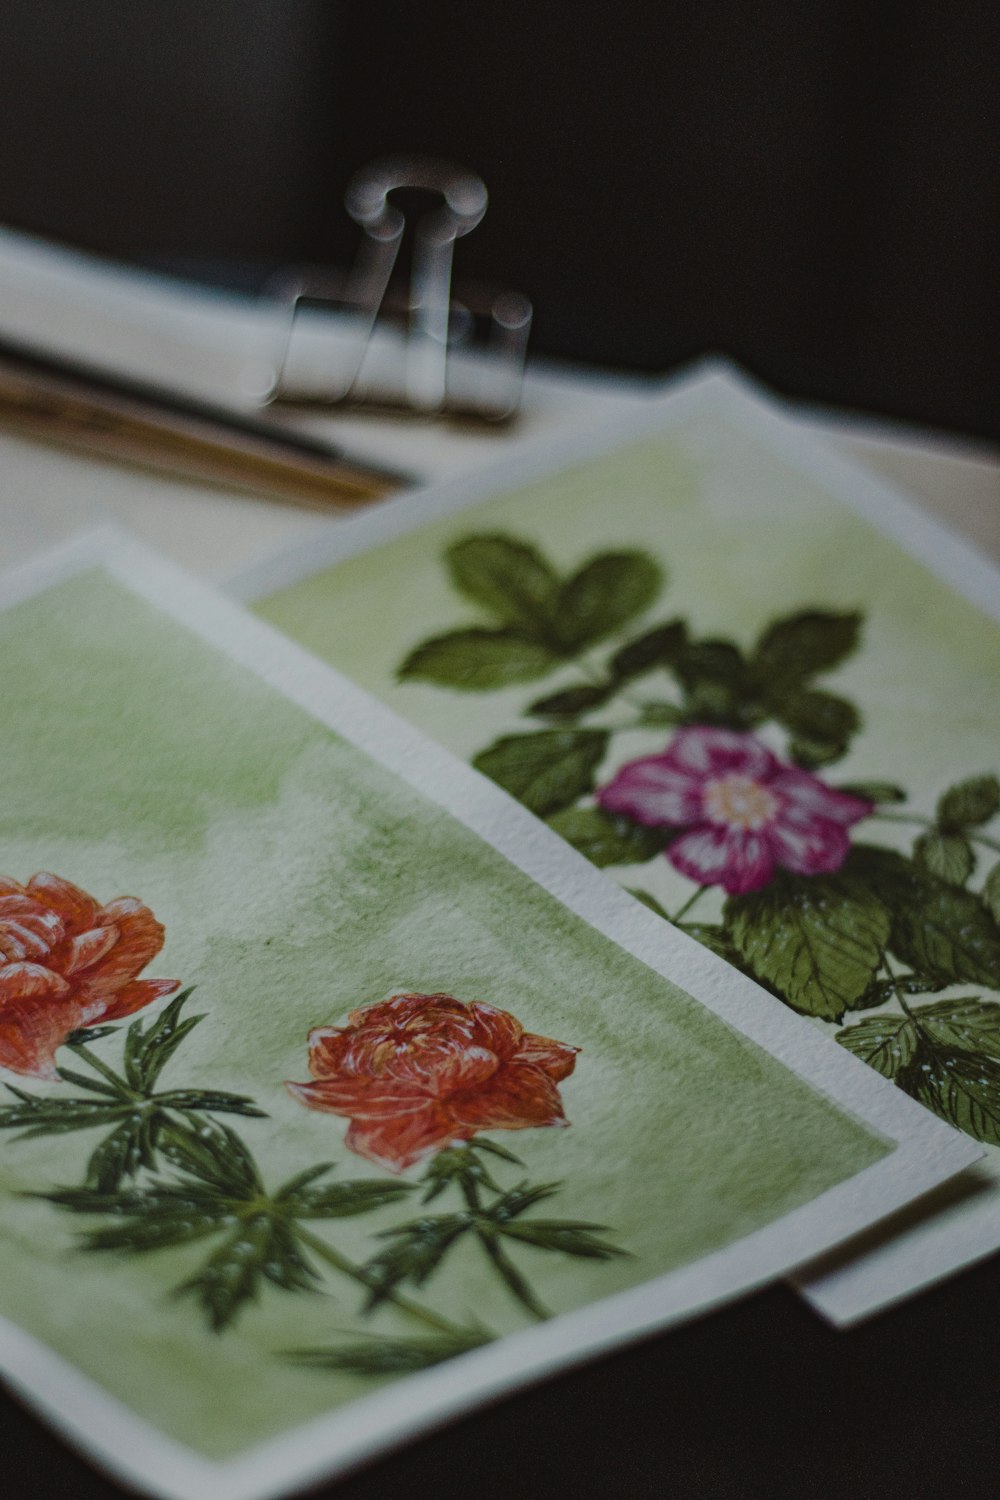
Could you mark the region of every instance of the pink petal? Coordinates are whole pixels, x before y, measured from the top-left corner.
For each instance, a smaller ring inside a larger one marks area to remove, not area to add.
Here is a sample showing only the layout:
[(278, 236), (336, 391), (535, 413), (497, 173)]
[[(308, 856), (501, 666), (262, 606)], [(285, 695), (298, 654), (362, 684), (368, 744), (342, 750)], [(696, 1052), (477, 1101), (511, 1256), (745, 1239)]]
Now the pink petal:
[(621, 813), (646, 826), (686, 826), (700, 817), (702, 797), (700, 781), (688, 773), (679, 771), (670, 765), (665, 754), (637, 759), (621, 767), (610, 783), (597, 791), (596, 800), (601, 809), (613, 813)]
[(701, 725), (683, 728), (676, 733), (668, 745), (663, 757), (676, 771), (700, 779), (714, 778), (726, 773), (737, 773), (758, 780), (768, 780), (779, 767), (779, 763), (769, 749), (752, 734), (714, 727)]
[(849, 826), (869, 815), (875, 804), (869, 800), (831, 788), (815, 776), (799, 768), (782, 768), (769, 784), (769, 790), (778, 793), (786, 802), (789, 814), (797, 819), (819, 818)]
[(810, 875), (835, 871), (843, 865), (849, 851), (850, 843), (847, 831), (841, 824), (819, 818), (808, 821), (790, 820), (780, 816), (767, 832), (776, 861), (783, 867), (795, 873)]
[(721, 884), (729, 894), (740, 894), (765, 886), (773, 876), (775, 861), (769, 843), (769, 834), (717, 825), (702, 825), (684, 834), (673, 842), (666, 852), (666, 857), (682, 874), (702, 885)]

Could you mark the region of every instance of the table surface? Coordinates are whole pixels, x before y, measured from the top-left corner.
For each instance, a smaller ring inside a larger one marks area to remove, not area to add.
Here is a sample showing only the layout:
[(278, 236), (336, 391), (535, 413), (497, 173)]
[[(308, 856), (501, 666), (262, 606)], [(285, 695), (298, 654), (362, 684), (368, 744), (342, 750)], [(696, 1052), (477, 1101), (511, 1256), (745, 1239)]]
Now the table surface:
[[(996, 1426), (1000, 1397), (995, 1331), (1000, 1313), (1000, 1276), (991, 1260), (848, 1334), (826, 1328), (787, 1288), (779, 1287), (484, 1409), (324, 1490), (340, 1500), (391, 1500), (433, 1494), (437, 1500), (506, 1500), (519, 1494), (597, 1497), (704, 1497), (721, 1500), (906, 1500), (916, 1497), (994, 1497), (998, 1491)], [(112, 517), (208, 579), (223, 579), (316, 528), (313, 512), (148, 474), (0, 434), (0, 565), (14, 563), (96, 519)], [(478, 435), (361, 416), (324, 419), (321, 427), (357, 452), (414, 468), (427, 480), (466, 473), (548, 433), (571, 433), (654, 394), (648, 383), (579, 376), (552, 368), (535, 368), (528, 384), (526, 417), (516, 435)], [(836, 449), (866, 463), (1000, 558), (1000, 456), (975, 443), (837, 414), (808, 412), (801, 419)], [(158, 369), (176, 369), (192, 388), (217, 388), (224, 368), (229, 380), (245, 352), (233, 308), (208, 300), (189, 318), (165, 289), (138, 278), (125, 289), (125, 309), (104, 346), (138, 373), (155, 353)], [(67, 301), (65, 265), (0, 232), (0, 326), (10, 333), (48, 331), (70, 354), (88, 346), (109, 292), (98, 273)], [(11, 1397), (0, 1396), (3, 1494), (14, 1500), (61, 1494), (79, 1500), (111, 1500), (122, 1492), (67, 1449)]]

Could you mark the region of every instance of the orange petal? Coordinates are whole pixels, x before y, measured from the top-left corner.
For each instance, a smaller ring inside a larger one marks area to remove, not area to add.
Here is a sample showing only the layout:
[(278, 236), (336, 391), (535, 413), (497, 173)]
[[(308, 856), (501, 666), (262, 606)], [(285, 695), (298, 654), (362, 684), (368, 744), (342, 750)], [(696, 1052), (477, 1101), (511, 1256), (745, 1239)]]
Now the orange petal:
[(445, 1113), (429, 1105), (425, 1110), (383, 1121), (352, 1122), (344, 1140), (348, 1148), (367, 1159), (395, 1173), (400, 1173), (416, 1162), (444, 1148), (460, 1137)]
[(573, 1072), (577, 1055), (581, 1049), (539, 1035), (524, 1033), (514, 1061), (530, 1063), (540, 1068), (555, 1082), (560, 1082)]
[(523, 1034), (523, 1028), (518, 1020), (511, 1013), (482, 1002), (472, 1002), (470, 1007), (475, 1023), (475, 1040), (491, 1050), (502, 1060), (507, 1060), (515, 1054)]
[(64, 936), (65, 925), (58, 913), (24, 895), (9, 894), (0, 896), (0, 945), (9, 960), (44, 958)]
[(351, 1034), (344, 1029), (333, 1027), (320, 1027), (310, 1031), (308, 1037), (308, 1064), (310, 1073), (316, 1078), (320, 1079), (337, 1075), (344, 1067), (346, 1056), (351, 1044)]
[(159, 999), (176, 991), (180, 986), (180, 980), (164, 980), (150, 979), (136, 981), (123, 987), (110, 997), (100, 1014), (92, 1018), (87, 1024), (99, 1024), (108, 1020), (118, 1019), (132, 1014)]
[(115, 948), (84, 977), (88, 993), (95, 999), (103, 999), (134, 979), (160, 950), (164, 939), (164, 926), (158, 922), (149, 908), (135, 898), (121, 898), (107, 904), (100, 912), (101, 923), (117, 925), (120, 936)]
[(9, 877), (0, 875), (0, 896), (15, 894), (25, 895), (25, 889), (23, 885)]
[(393, 1082), (383, 1088), (378, 1081), (367, 1079), (331, 1080), (302, 1084), (286, 1081), (286, 1089), (308, 1107), (320, 1111), (360, 1120), (384, 1121), (425, 1110), (432, 1103), (426, 1091)]
[(555, 1085), (545, 1072), (535, 1066), (515, 1062), (502, 1067), (486, 1086), (473, 1092), (453, 1095), (445, 1102), (445, 1108), (457, 1128), (456, 1135), (494, 1129), (519, 1129), (566, 1124), (561, 1100)]
[(119, 929), (113, 924), (92, 928), (70, 939), (59, 954), (59, 966), (62, 972), (68, 975), (72, 975), (93, 965), (106, 955), (120, 939)]
[(56, 1079), (55, 1050), (79, 1023), (81, 1011), (77, 1000), (62, 977), (35, 964), (13, 964), (0, 968), (0, 1065), (19, 1074), (48, 1079)]
[(93, 926), (99, 909), (98, 904), (90, 895), (75, 885), (49, 872), (39, 872), (30, 878), (26, 887), (28, 894), (50, 907), (64, 920), (70, 931), (83, 931)]

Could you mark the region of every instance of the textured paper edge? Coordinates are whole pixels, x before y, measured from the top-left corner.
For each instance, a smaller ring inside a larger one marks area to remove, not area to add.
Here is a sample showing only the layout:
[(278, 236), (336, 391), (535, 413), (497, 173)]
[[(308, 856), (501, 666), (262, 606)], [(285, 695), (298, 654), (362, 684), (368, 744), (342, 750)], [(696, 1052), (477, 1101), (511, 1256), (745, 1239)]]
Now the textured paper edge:
[(249, 670), (459, 819), (603, 934), (687, 991), (848, 1113), (897, 1145), (888, 1156), (759, 1230), (687, 1266), (386, 1388), (224, 1463), (207, 1461), (138, 1418), (39, 1341), (6, 1321), (0, 1321), (0, 1364), (9, 1382), (45, 1411), (55, 1426), (115, 1475), (147, 1492), (177, 1500), (261, 1500), (333, 1475), (457, 1413), (573, 1362), (665, 1326), (782, 1275), (840, 1243), (951, 1177), (983, 1153), (975, 1143), (943, 1124), (729, 966), (608, 883), (593, 866), (503, 793), (310, 654), (114, 528), (102, 528), (57, 549), (0, 580), (0, 609), (96, 566)]

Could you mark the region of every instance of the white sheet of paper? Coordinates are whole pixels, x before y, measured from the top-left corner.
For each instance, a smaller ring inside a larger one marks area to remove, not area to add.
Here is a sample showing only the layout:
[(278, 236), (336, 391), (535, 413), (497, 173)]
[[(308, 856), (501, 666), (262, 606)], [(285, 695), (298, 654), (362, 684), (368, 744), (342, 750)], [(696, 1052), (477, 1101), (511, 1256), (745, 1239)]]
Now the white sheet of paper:
[[(765, 1121), (785, 1092), (756, 1082), (787, 1068), (789, 1093), (859, 1140), (863, 1137), (866, 1165), (832, 1170), (832, 1186), (752, 1229), (680, 1259), (662, 1274), (647, 1274), (640, 1257), (626, 1267), (611, 1296), (571, 1295), (566, 1311), (286, 1429), (207, 1457), (177, 1435), (193, 1422), (202, 1431), (215, 1398), (238, 1424), (241, 1392), (258, 1399), (275, 1345), (238, 1344), (229, 1377), (203, 1362), (224, 1358), (222, 1336), (208, 1331), (155, 1281), (149, 1320), (177, 1319), (176, 1336), (151, 1335), (146, 1354), (141, 1275), (157, 1257), (83, 1257), (70, 1276), (66, 1230), (57, 1244), (49, 1205), (32, 1204), (11, 1238), (11, 1222), (21, 1211), (10, 1198), (0, 1256), (22, 1281), (23, 1299), (2, 1309), (0, 1357), (6, 1379), (49, 1416), (58, 1429), (128, 1483), (175, 1500), (252, 1500), (314, 1482), (486, 1398), (787, 1273), (955, 1175), (980, 1153), (968, 1139), (932, 1117), (754, 984), (607, 882), (536, 819), (383, 707), (232, 603), (120, 535), (102, 531), (44, 558), (0, 582), (0, 625), (28, 652), (38, 649), (38, 680), (7, 683), (50, 726), (44, 753), (49, 782), (79, 825), (54, 824), (54, 801), (8, 809), (7, 858), (56, 858), (96, 890), (98, 880), (140, 882), (158, 917), (181, 931), (167, 961), (197, 980), (202, 1011), (229, 985), (233, 1010), (219, 1018), (215, 1035), (292, 1035), (279, 1045), (300, 1045), (294, 1011), (317, 1021), (336, 1020), (348, 1002), (336, 993), (336, 959), (317, 977), (290, 984), (281, 1006), (257, 977), (265, 930), (291, 933), (294, 952), (307, 951), (302, 902), (314, 899), (309, 860), (331, 845), (324, 821), (353, 805), (351, 767), (366, 766), (358, 786), (384, 785), (384, 801), (407, 799), (444, 845), (457, 839), (472, 860), (492, 861), (493, 881), (464, 876), (457, 900), (503, 902), (508, 882), (537, 910), (539, 927), (499, 953), (523, 964), (521, 947), (541, 953), (568, 941), (557, 930), (567, 924), (585, 940), (588, 965), (641, 963), (649, 981), (675, 997), (670, 1008), (649, 1011), (634, 1044), (616, 1042), (627, 1071), (589, 1085), (605, 1101), (605, 1128), (587, 1138), (582, 1117), (572, 1138), (587, 1159), (587, 1139), (606, 1166), (608, 1127), (640, 1106), (647, 1128), (630, 1136), (645, 1151), (659, 1141), (664, 1162), (691, 1156), (692, 1140), (668, 1124), (670, 1053), (659, 1048), (658, 1027), (678, 1027), (682, 1009), (705, 1035), (741, 1049), (740, 1088), (757, 1089), (753, 1120)], [(204, 816), (210, 833), (195, 840), (197, 857), (186, 855), (178, 834), (162, 836), (152, 846), (141, 817), (172, 827), (161, 793), (137, 811), (151, 784), (166, 788), (183, 772), (177, 759), (191, 734), (192, 754), (227, 754), (238, 732), (240, 778), (215, 815), (209, 785), (184, 782), (187, 822)], [(134, 779), (135, 826), (102, 832), (93, 800), (110, 794), (96, 771), (90, 797), (87, 736), (100, 736), (101, 761)], [(276, 1119), (253, 1139), (265, 1157), (315, 1129), (336, 1147), (340, 1126), (325, 1116), (301, 1118), (276, 1084), (267, 1109)], [(5, 1153), (5, 1170), (51, 1173), (73, 1141), (65, 1134)], [(581, 1006), (579, 977), (569, 988), (558, 1030), (621, 1027), (608, 1012)], [(27, 789), (43, 774), (31, 747), (8, 718), (8, 766)], [(653, 1177), (630, 1187), (629, 1160), (610, 1163), (621, 1192), (640, 1192), (647, 1221), (667, 1185)], [(144, 703), (177, 738), (158, 761), (156, 744), (143, 741)], [(209, 1380), (193, 1411), (158, 1422), (160, 1408)], [(176, 662), (189, 662), (192, 691), (222, 725), (198, 724)], [(382, 859), (392, 882), (406, 857), (389, 820)], [(383, 943), (352, 940), (350, 964), (382, 963)], [(300, 735), (307, 758), (285, 766), (275, 735)], [(706, 1054), (704, 1083), (721, 1119), (730, 1099), (714, 1094), (719, 1064)], [(201, 971), (182, 960), (185, 924), (205, 929), (191, 951), (202, 954)], [(427, 922), (406, 925), (403, 937), (426, 961)], [(301, 774), (308, 778), (289, 843), (288, 802)], [(339, 757), (340, 774), (316, 779), (318, 761)], [(774, 1192), (767, 1173), (736, 1195)], [(101, 710), (102, 694), (123, 706), (120, 724)], [(323, 1299), (310, 1303), (309, 1331), (325, 1317)], [(348, 933), (333, 922), (323, 942), (345, 944)], [(282, 1349), (293, 1335), (275, 1325), (271, 1336)], [(147, 1358), (146, 1379), (122, 1371)], [(263, 901), (273, 925), (253, 923)], [(275, 1306), (292, 1309), (298, 1301), (279, 1292)], [(280, 798), (265, 791), (273, 777), (285, 788)], [(97, 1048), (117, 1048), (121, 1038), (99, 1038)], [(211, 942), (224, 943), (224, 958), (213, 961)], [(66, 654), (47, 649), (52, 631)], [(299, 835), (312, 837), (317, 849), (303, 850)], [(437, 972), (450, 982), (447, 953)]]
[[(683, 590), (688, 572), (701, 583), (700, 625), (711, 636), (715, 557), (720, 598), (728, 590), (744, 613), (766, 619), (788, 536), (811, 549), (796, 566), (811, 594), (801, 604), (879, 608), (881, 581), (864, 563), (865, 536), (879, 536), (886, 585), (906, 555), (950, 589), (934, 596), (945, 621), (971, 603), (981, 612), (982, 636), (954, 659), (963, 661), (968, 698), (937, 717), (917, 704), (879, 765), (864, 755), (864, 728), (845, 767), (855, 777), (895, 776), (896, 755), (912, 761), (930, 800), (951, 781), (997, 768), (979, 761), (993, 753), (986, 713), (1000, 687), (985, 667), (977, 690), (977, 651), (986, 651), (1000, 617), (1000, 569), (893, 487), (840, 457), (788, 419), (781, 407), (728, 366), (710, 366), (671, 382), (658, 411), (612, 422), (587, 435), (464, 482), (434, 488), (333, 528), (307, 549), (291, 549), (230, 582), (238, 598), (261, 601), (266, 615), (465, 757), (487, 740), (477, 723), (480, 699), (465, 713), (456, 696), (395, 682), (384, 650), (377, 663), (367, 662), (350, 625), (344, 629), (345, 653), (353, 651), (358, 670), (334, 645), (339, 590), (358, 625), (364, 624), (365, 600), (353, 592), (344, 563), (381, 548), (392, 590), (405, 538), (424, 533), (446, 539), (465, 533), (513, 530), (551, 549), (571, 550), (546, 529), (547, 503), (577, 485), (576, 516), (582, 538), (574, 556), (591, 541), (657, 547), (652, 521), (638, 519), (661, 483), (662, 534), (657, 555)], [(811, 1302), (836, 1324), (856, 1321), (1000, 1247), (1000, 1146), (989, 1145), (984, 1166), (971, 1169), (965, 1189), (923, 1217), (910, 1211), (894, 1236), (796, 1283)], [(921, 697), (915, 664), (905, 656), (906, 625), (897, 598), (881, 630), (881, 657), (873, 686), (884, 695)], [(430, 562), (431, 542), (422, 540), (409, 596), (416, 618), (407, 646), (432, 633), (430, 610), (421, 618), (421, 586), (441, 575), (441, 556)], [(632, 481), (626, 457), (652, 442), (663, 443), (665, 478), (658, 480), (652, 462)], [(672, 497), (687, 484), (684, 540), (672, 537)], [(442, 614), (437, 593), (435, 625), (441, 632), (458, 624), (464, 611)], [(373, 612), (384, 610), (377, 580), (369, 586)], [(864, 704), (866, 729), (877, 729), (875, 707)], [(310, 578), (312, 591), (295, 596), (295, 583)], [(990, 862), (985, 846), (979, 850), (979, 878)], [(984, 988), (1000, 992), (1000, 971)], [(635, 885), (636, 866), (623, 877)], [(327, 608), (326, 637), (319, 614)], [(704, 545), (696, 532), (703, 516)]]

